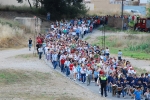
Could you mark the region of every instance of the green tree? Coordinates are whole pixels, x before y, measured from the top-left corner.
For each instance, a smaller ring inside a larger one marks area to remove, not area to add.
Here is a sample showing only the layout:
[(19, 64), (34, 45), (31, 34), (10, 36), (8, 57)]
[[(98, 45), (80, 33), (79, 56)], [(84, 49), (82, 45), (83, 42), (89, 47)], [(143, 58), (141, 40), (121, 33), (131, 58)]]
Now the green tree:
[[(82, 0), (33, 0), (34, 2), (34, 7), (38, 8), (40, 12), (40, 14), (47, 14), (45, 13), (50, 12), (51, 14), (51, 18), (54, 19), (69, 18), (73, 18), (77, 16), (86, 14), (87, 10), (85, 6), (82, 2), (84, 1)], [(17, 0), (19, 4), (20, 3), (21, 3), (25, 0)], [(30, 0), (28, 0), (28, 2), (31, 8), (32, 8), (32, 4), (31, 6)], [(42, 6), (39, 6), (40, 5)]]
[(70, 18), (85, 14), (87, 11), (84, 4), (83, 5), (82, 0), (43, 0), (41, 3), (46, 11), (51, 13), (52, 17), (57, 19), (63, 17), (63, 18), (68, 17)]

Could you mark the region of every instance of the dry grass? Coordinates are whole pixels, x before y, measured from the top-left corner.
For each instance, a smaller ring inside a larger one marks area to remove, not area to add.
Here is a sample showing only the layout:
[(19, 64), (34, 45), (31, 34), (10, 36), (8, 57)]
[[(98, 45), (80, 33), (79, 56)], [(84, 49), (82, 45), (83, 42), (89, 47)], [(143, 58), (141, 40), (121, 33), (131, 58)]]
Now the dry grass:
[(24, 27), (22, 25), (18, 25), (20, 24), (16, 22), (11, 20), (0, 19), (0, 28), (1, 32), (0, 39), (0, 48), (7, 48), (18, 47), (22, 47), (27, 46), (27, 42), (28, 38), (32, 35), (28, 34), (24, 35), (25, 34)]
[[(17, 70), (11, 70), (7, 69), (5, 70), (0, 70), (0, 85), (1, 90), (0, 91), (0, 98), (4, 100), (12, 100), (12, 98), (15, 100), (91, 100), (87, 98), (88, 97), (83, 98), (86, 94), (87, 93), (80, 92), (76, 93), (79, 88), (67, 80), (62, 77), (60, 74), (60, 76), (56, 75), (59, 73), (48, 73), (36, 72)], [(81, 98), (81, 95), (85, 95), (83, 96)], [(82, 87), (81, 90), (82, 91), (83, 91)], [(88, 92), (87, 96), (89, 94)], [(92, 99), (95, 100), (97, 99)]]
[(108, 40), (112, 42), (113, 47), (121, 47), (126, 48), (132, 45), (134, 45), (132, 46), (138, 45), (142, 43), (147, 43), (150, 37), (149, 36), (145, 34), (146, 35), (142, 34), (138, 34), (140, 35), (127, 35), (123, 36), (117, 35), (119, 36), (114, 36), (108, 37)]

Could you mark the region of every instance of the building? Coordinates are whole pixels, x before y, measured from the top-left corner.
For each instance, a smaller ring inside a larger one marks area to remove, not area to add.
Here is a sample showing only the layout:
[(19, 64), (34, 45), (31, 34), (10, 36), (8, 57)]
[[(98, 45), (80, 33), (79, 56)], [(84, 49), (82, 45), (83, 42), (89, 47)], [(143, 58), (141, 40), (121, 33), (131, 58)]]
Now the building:
[[(121, 12), (122, 0), (84, 0), (85, 5), (86, 3), (87, 8), (89, 8), (89, 12), (92, 14), (95, 14), (102, 13), (106, 15), (107, 14), (112, 14), (110, 15), (115, 14), (119, 14), (120, 16)], [(140, 9), (142, 5), (142, 9), (144, 5), (145, 8), (146, 7), (147, 1), (148, 0), (123, 0), (124, 6), (125, 9), (129, 8), (132, 9), (132, 8), (136, 10), (138, 8)], [(142, 12), (143, 14), (143, 11)]]

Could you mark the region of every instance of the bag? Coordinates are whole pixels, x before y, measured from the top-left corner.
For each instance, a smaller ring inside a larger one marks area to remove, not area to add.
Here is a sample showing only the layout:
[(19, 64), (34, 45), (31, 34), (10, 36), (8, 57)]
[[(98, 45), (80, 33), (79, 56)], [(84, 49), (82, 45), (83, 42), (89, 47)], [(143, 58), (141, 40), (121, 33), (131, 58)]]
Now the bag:
[(99, 84), (99, 78), (97, 78), (97, 84)]

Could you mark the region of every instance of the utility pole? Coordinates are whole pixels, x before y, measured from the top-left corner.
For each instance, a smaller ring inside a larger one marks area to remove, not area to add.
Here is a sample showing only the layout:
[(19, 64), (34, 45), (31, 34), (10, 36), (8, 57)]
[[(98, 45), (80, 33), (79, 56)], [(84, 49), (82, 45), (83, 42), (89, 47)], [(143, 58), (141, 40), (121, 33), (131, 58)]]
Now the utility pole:
[(105, 48), (105, 23), (103, 27), (104, 27), (104, 50)]
[(35, 22), (35, 27), (34, 40), (34, 51), (33, 53), (35, 56), (36, 52), (36, 16), (34, 16)]
[(124, 7), (123, 0), (122, 1), (122, 8), (121, 12), (122, 24), (122, 31), (123, 29), (123, 19), (124, 21), (123, 16), (123, 9)]

